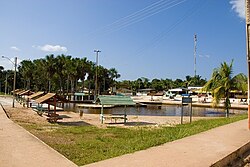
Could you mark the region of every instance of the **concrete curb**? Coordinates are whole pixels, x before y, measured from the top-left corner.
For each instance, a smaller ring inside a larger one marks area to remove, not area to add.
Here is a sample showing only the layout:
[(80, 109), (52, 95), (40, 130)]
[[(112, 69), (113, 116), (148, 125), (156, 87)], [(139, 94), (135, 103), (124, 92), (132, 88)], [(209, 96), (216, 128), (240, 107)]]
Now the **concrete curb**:
[(250, 150), (250, 142), (248, 142), (248, 143), (244, 145), (235, 151), (228, 155), (222, 159), (218, 161), (211, 165), (211, 167), (215, 167), (228, 166), (242, 166), (244, 162), (243, 161), (244, 158), (249, 154)]
[(8, 114), (1, 103), (0, 104), (0, 105), (5, 113), (8, 119), (10, 119), (10, 118)]

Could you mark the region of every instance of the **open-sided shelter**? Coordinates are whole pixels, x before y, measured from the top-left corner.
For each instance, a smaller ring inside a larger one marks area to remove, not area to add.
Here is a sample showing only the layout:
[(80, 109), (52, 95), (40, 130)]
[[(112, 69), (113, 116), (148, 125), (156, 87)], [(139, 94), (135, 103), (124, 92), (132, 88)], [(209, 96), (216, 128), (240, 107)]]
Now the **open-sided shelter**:
[(30, 90), (26, 90), (20, 93), (17, 94), (20, 96), (28, 96), (34, 93)]
[(50, 113), (50, 105), (53, 105), (54, 107), (54, 113), (56, 113), (56, 104), (59, 103), (63, 103), (68, 102), (68, 100), (60, 96), (55, 93), (47, 93), (46, 95), (42, 96), (34, 101), (38, 103), (38, 104), (47, 103), (48, 105), (48, 113)]
[[(99, 95), (96, 101), (96, 102), (101, 104), (102, 105), (100, 119), (101, 117), (101, 123), (103, 123), (104, 118), (103, 111), (104, 105), (108, 105), (121, 106), (125, 106), (124, 113), (124, 117), (126, 117), (126, 106), (129, 106), (137, 104), (132, 100), (132, 98), (128, 96), (120, 96), (114, 95), (110, 96), (106, 95), (101, 95), (103, 96)], [(126, 123), (126, 119), (124, 119), (124, 123)]]
[(27, 103), (27, 107), (30, 107), (28, 106), (32, 107), (34, 100), (44, 95), (45, 93), (42, 91), (38, 92), (37, 92), (26, 97)]
[[(30, 90), (23, 90), (22, 92), (18, 92), (16, 95), (18, 96), (16, 97), (18, 101), (22, 102), (24, 105), (25, 103), (24, 102), (26, 102), (26, 100), (25, 100), (27, 96), (31, 95), (32, 94), (34, 93)], [(27, 104), (28, 106), (28, 101)]]
[(40, 92), (37, 92), (27, 97), (29, 99), (36, 99), (44, 95), (45, 93), (42, 91), (38, 91)]

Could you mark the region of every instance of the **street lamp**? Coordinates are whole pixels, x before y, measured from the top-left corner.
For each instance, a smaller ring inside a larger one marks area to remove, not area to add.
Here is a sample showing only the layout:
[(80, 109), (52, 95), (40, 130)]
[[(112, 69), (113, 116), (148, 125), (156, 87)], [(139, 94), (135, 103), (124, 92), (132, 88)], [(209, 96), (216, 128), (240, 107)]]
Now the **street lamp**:
[(13, 102), (12, 106), (14, 109), (15, 105), (14, 106), (15, 99), (15, 93), (16, 79), (16, 72), (17, 62), (17, 58), (16, 56), (14, 62), (9, 58), (5, 56), (2, 56), (2, 58), (5, 58), (9, 60), (14, 66), (14, 75), (13, 90)]
[(102, 51), (99, 50), (94, 50), (95, 53), (96, 51), (96, 72), (95, 83), (95, 87), (94, 100), (96, 100), (97, 95), (97, 91), (98, 83), (97, 85), (98, 81), (97, 83), (98, 77), (98, 71), (97, 73), (98, 67), (98, 53)]

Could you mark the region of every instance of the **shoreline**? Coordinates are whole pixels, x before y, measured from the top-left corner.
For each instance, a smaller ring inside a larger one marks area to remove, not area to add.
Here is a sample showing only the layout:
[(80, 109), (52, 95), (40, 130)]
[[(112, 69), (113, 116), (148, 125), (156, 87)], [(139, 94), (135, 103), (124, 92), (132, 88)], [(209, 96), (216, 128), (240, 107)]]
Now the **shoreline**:
[[(167, 105), (180, 105), (183, 103), (180, 101), (175, 101), (169, 100), (157, 101), (141, 100), (142, 101), (137, 101), (138, 103), (145, 104), (150, 104)], [(208, 103), (193, 102), (192, 105), (194, 107), (198, 107), (211, 108), (224, 108), (223, 104), (220, 104), (214, 107), (212, 105), (212, 103), (206, 102)], [(244, 104), (237, 104), (233, 103), (233, 105), (232, 103), (230, 109), (247, 110), (248, 110), (248, 105)]]

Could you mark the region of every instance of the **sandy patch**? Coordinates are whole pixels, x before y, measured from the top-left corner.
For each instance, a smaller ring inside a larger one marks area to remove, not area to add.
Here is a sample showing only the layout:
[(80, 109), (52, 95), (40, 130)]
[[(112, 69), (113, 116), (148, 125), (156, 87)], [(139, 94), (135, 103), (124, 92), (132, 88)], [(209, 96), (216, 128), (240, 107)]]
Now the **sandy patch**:
[[(180, 117), (176, 116), (148, 116), (132, 115), (128, 115), (127, 118), (128, 119), (126, 125), (122, 119), (118, 119), (116, 123), (112, 120), (108, 119), (104, 120), (104, 124), (101, 124), (100, 118), (100, 114), (86, 114), (80, 115), (80, 113), (60, 111), (56, 113), (58, 113), (62, 119), (57, 121), (58, 125), (73, 126), (89, 126), (91, 125), (99, 127), (116, 126), (126, 127), (141, 126), (172, 126), (180, 123)], [(0, 97), (0, 101), (10, 117), (14, 121), (21, 123), (30, 123), (37, 124), (50, 125), (47, 120), (47, 113), (44, 113), (41, 117), (34, 111), (30, 108), (23, 107), (22, 105), (16, 102), (15, 104), (15, 108), (12, 108), (12, 97)], [(193, 120), (206, 119), (211, 119), (211, 117), (193, 117)], [(184, 123), (189, 122), (189, 117), (184, 117)]]

